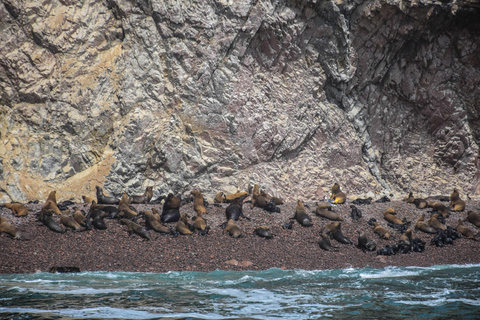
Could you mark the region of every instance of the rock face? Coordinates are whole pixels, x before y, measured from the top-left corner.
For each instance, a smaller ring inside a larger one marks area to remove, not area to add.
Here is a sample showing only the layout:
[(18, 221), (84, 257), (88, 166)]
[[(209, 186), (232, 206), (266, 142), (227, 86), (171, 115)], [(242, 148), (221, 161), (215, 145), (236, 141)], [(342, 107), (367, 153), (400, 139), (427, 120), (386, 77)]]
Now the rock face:
[(271, 193), (289, 199), (314, 199), (324, 196), (335, 181), (350, 195), (393, 193), (399, 195), (412, 191), (418, 194), (449, 194), (454, 187), (471, 195), (479, 195), (480, 89), (480, 5), (478, 1), (324, 1), (320, 0), (286, 1), (255, 0), (141, 1), (0, 0), (0, 201), (41, 199), (55, 188), (59, 197), (79, 199), (82, 194), (93, 195), (95, 185), (100, 185), (111, 194), (142, 193), (147, 185), (154, 185), (155, 197), (166, 192), (186, 193), (194, 187), (211, 196), (220, 190), (230, 192), (257, 183)]

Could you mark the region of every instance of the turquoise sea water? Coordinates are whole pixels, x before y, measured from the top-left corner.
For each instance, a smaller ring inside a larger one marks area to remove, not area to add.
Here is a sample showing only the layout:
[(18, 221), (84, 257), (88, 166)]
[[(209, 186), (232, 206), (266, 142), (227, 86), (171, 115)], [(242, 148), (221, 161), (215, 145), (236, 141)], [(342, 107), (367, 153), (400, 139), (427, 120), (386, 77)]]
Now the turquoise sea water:
[(0, 319), (329, 319), (480, 319), (480, 265), (442, 265), (427, 268), (413, 267), (389, 267), (382, 269), (369, 268), (313, 271), (272, 269), (264, 271), (215, 271), (210, 273), (190, 272), (146, 273), (104, 272), (86, 272), (74, 274), (53, 274), (45, 273), (0, 275)]

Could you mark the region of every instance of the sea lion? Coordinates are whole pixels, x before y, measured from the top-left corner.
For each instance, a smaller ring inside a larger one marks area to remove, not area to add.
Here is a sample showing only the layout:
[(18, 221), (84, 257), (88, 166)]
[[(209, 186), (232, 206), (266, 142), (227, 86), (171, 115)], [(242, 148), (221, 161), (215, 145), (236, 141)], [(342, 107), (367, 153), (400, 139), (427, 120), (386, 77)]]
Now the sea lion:
[(190, 235), (194, 233), (190, 230), (188, 222), (188, 215), (185, 213), (183, 213), (180, 218), (177, 222), (176, 226), (176, 230), (181, 234), (184, 235)]
[(48, 200), (42, 208), (41, 210), (43, 211), (43, 210), (47, 211), (49, 210), (56, 214), (60, 216), (61, 214), (61, 212), (57, 205), (54, 201)]
[(263, 225), (254, 229), (253, 234), (262, 237), (269, 239), (271, 239), (273, 236), (271, 232), (269, 227), (265, 225)]
[(294, 216), (290, 219), (296, 219), (297, 222), (301, 225), (305, 227), (309, 227), (313, 225), (310, 218), (306, 213), (306, 211), (303, 203), (301, 200), (297, 200), (297, 204)]
[(319, 232), (321, 234), (323, 233), (328, 235), (330, 234), (340, 226), (340, 222), (333, 222), (328, 224), (323, 227), (322, 228)]
[(358, 198), (352, 201), (352, 204), (359, 205), (367, 205), (371, 204), (371, 203), (373, 199), (370, 197), (365, 199), (359, 198)]
[(321, 249), (325, 250), (326, 251), (331, 251), (332, 249), (332, 247), (329, 236), (327, 234), (323, 233), (320, 234), (321, 239), (318, 243)]
[(399, 242), (403, 244), (410, 245), (413, 237), (413, 233), (411, 229), (408, 229), (406, 232), (401, 235)]
[(107, 228), (107, 226), (104, 220), (104, 219), (107, 215), (107, 213), (100, 211), (100, 214), (97, 215), (93, 218), (92, 223), (92, 224), (96, 229), (101, 230), (106, 230)]
[(480, 228), (480, 214), (474, 211), (468, 211), (467, 216), (467, 221), (468, 221), (473, 224), (477, 227)]
[(394, 209), (392, 208), (388, 208), (384, 213), (384, 218), (389, 222), (395, 224), (403, 225), (405, 223), (397, 217), (396, 218), (396, 213)]
[(67, 211), (62, 212), (62, 214), (60, 218), (60, 223), (64, 225), (65, 227), (73, 229), (75, 231), (83, 230), (80, 224), (72, 217), (68, 209)]
[(138, 215), (138, 213), (130, 208), (130, 197), (125, 193), (123, 193), (118, 205), (118, 216), (121, 218), (131, 219), (129, 220), (135, 219)]
[(231, 219), (235, 221), (239, 220), (240, 217), (243, 217), (249, 219), (249, 218), (245, 216), (244, 217), (242, 205), (243, 207), (243, 198), (238, 198), (233, 200), (225, 210), (225, 213), (227, 221)]
[(180, 199), (171, 193), (169, 193), (164, 203), (162, 212), (161, 217), (161, 222), (164, 223), (176, 222), (179, 221), (180, 217), (180, 210), (179, 212), (180, 205)]
[(85, 204), (91, 204), (93, 200), (95, 200), (94, 198), (87, 196), (82, 195), (82, 199)]
[(361, 249), (363, 252), (370, 251), (375, 251), (376, 249), (376, 243), (372, 240), (367, 238), (365, 232), (361, 231), (362, 232), (359, 231), (358, 241), (357, 248)]
[(466, 227), (461, 219), (458, 220), (458, 221), (456, 230), (463, 236), (470, 239), (474, 240), (478, 240), (475, 237), (475, 233), (470, 228)]
[(151, 210), (155, 212), (145, 211), (141, 212), (144, 214), (145, 218), (145, 223), (146, 227), (152, 229), (157, 232), (165, 234), (170, 234), (171, 230), (166, 226), (165, 226), (161, 223), (160, 216), (154, 207), (153, 209)]
[(152, 186), (148, 186), (147, 188), (146, 186), (146, 190), (143, 195), (134, 195), (129, 197), (129, 202), (132, 204), (145, 204), (149, 203), (153, 196), (153, 188)]
[[(64, 233), (64, 231), (62, 227), (54, 220), (52, 216), (54, 212), (55, 211), (49, 210), (43, 210), (43, 208), (40, 214), (40, 218), (39, 218), (42, 223), (51, 230), (58, 233)], [(49, 201), (49, 203), (54, 203), (51, 201)]]
[(388, 230), (380, 225), (381, 224), (377, 222), (373, 222), (374, 229), (374, 233), (378, 234), (380, 237), (387, 240), (390, 239), (391, 235)]
[(80, 209), (76, 208), (74, 208), (74, 214), (73, 216), (77, 223), (83, 227), (87, 227), (87, 219), (84, 215)]
[(340, 186), (338, 183), (334, 183), (334, 184), (331, 188), (331, 193), (330, 200), (334, 200), (332, 201), (337, 204), (341, 204), (345, 203), (346, 199), (346, 194), (341, 191)]
[(236, 199), (243, 198), (241, 197), (245, 198), (250, 194), (247, 192), (241, 192), (239, 191), (233, 194), (227, 194), (223, 196), (225, 202), (229, 203)]
[(100, 204), (119, 204), (119, 199), (116, 199), (118, 198), (112, 196), (108, 196), (104, 195), (103, 189), (101, 187), (97, 186), (96, 187), (96, 191), (97, 203)]
[(408, 198), (405, 198), (402, 200), (408, 203), (413, 203), (415, 199), (412, 192), (410, 192), (408, 196), (406, 197)]
[(456, 188), (455, 187), (451, 195), (450, 196), (450, 206), (452, 209), (452, 211), (464, 211), (465, 209), (465, 202), (462, 200), (461, 200), (458, 192)]
[(16, 239), (21, 239), (22, 237), (22, 235), (18, 228), (7, 220), (6, 218), (2, 217), (0, 217), (0, 232), (6, 233), (7, 234), (13, 238)]
[(315, 214), (320, 217), (321, 217), (334, 221), (342, 221), (344, 220), (339, 213), (335, 212), (332, 211), (332, 208), (330, 204), (322, 203), (317, 203), (316, 206)]
[(432, 209), (433, 212), (437, 212), (441, 214), (443, 216), (441, 217), (447, 218), (450, 216), (450, 212), (448, 208), (443, 204), (440, 202), (436, 202), (431, 204)]
[(210, 228), (207, 224), (205, 220), (203, 218), (201, 213), (199, 211), (196, 216), (192, 218), (194, 220), (194, 224), (193, 225), (194, 229), (198, 230), (199, 234), (204, 235), (206, 235), (208, 232)]
[(214, 203), (223, 203), (224, 201), (224, 193), (220, 191), (219, 193), (218, 191), (214, 199)]
[(192, 190), (191, 193), (194, 197), (194, 210), (198, 213), (203, 214), (207, 213), (206, 206), (205, 208), (204, 202), (204, 198), (202, 194), (199, 190)]
[(441, 223), (437, 218), (438, 217), (441, 215), (437, 213), (438, 214), (433, 214), (427, 222), (428, 225), (438, 230), (446, 230), (446, 226)]
[(341, 231), (341, 224), (339, 223), (337, 227), (333, 230), (332, 235), (333, 238), (337, 241), (344, 244), (352, 244), (352, 243)]
[(46, 200), (46, 202), (51, 201), (56, 204), (57, 204), (56, 195), (56, 191), (54, 190), (50, 192)]
[(231, 237), (236, 238), (240, 237), (242, 235), (242, 231), (241, 230), (235, 223), (233, 219), (229, 219), (222, 233), (224, 233), (222, 234), (228, 233)]
[(354, 205), (352, 205), (350, 206), (352, 210), (351, 215), (352, 219), (354, 220), (358, 220), (358, 219), (362, 218), (362, 214), (361, 210), (360, 210)]
[(273, 199), (274, 204), (276, 205), (280, 205), (284, 204), (284, 202), (282, 198), (277, 198), (279, 197), (272, 196), (264, 191), (265, 190), (260, 190), (260, 195), (264, 197), (269, 201)]
[(258, 185), (256, 184), (255, 183), (252, 193), (251, 209), (252, 208), (255, 206), (262, 208), (263, 208), (268, 204), (269, 200), (268, 198), (260, 194), (260, 190)]
[[(102, 211), (107, 213), (107, 217), (110, 218), (114, 219), (119, 217), (120, 211), (119, 209), (120, 205), (118, 206), (109, 205), (105, 205), (101, 204), (103, 205), (98, 205), (98, 209), (99, 209)], [(134, 212), (136, 213), (135, 210)], [(130, 210), (130, 207), (129, 208)]]
[(122, 218), (119, 222), (127, 226), (130, 236), (132, 233), (132, 232), (137, 234), (142, 237), (148, 240), (152, 240), (151, 239), (149, 232), (144, 228), (140, 225), (128, 219)]
[(437, 230), (432, 227), (424, 221), (424, 214), (422, 214), (418, 219), (416, 223), (415, 228), (416, 228), (421, 231), (426, 233), (435, 234), (437, 233)]
[(13, 203), (7, 203), (3, 204), (3, 206), (9, 209), (13, 212), (14, 216), (20, 217), (21, 216), (27, 216), (28, 214), (28, 210), (24, 205), (20, 203), (15, 202)]
[(268, 212), (276, 212), (280, 213), (281, 211), (281, 209), (275, 205), (275, 200), (274, 198), (270, 198), (269, 202), (267, 204), (263, 209)]

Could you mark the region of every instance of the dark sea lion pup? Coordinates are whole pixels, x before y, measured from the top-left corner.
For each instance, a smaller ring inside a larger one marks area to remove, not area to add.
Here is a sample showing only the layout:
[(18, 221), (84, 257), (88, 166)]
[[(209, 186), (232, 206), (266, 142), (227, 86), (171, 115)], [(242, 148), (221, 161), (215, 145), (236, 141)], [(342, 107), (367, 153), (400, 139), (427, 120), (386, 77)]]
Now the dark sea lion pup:
[(145, 204), (149, 203), (153, 196), (153, 187), (151, 186), (147, 187), (146, 186), (146, 190), (143, 195), (136, 195), (130, 196), (129, 200), (131, 204)]
[(161, 222), (164, 223), (176, 222), (179, 221), (180, 217), (180, 210), (179, 212), (180, 205), (180, 199), (171, 193), (169, 193), (164, 203), (162, 212), (161, 217)]
[(325, 250), (326, 251), (331, 251), (333, 247), (334, 248), (331, 244), (330, 238), (327, 234), (323, 233), (320, 234), (321, 239), (318, 243), (321, 249)]
[(118, 204), (120, 200), (115, 197), (109, 196), (104, 195), (102, 187), (96, 186), (96, 190), (97, 202), (99, 204)]
[(303, 203), (301, 200), (297, 200), (297, 204), (296, 209), (294, 216), (289, 219), (294, 219), (301, 225), (305, 227), (309, 227), (313, 225), (310, 218), (306, 213), (306, 211)]
[(263, 225), (254, 229), (254, 230), (253, 234), (264, 238), (270, 239), (274, 236), (273, 235), (270, 231), (270, 229), (268, 226), (264, 225)]
[(352, 210), (351, 212), (351, 216), (353, 220), (357, 220), (361, 218), (362, 218), (362, 214), (361, 210), (356, 207), (355, 205), (352, 205), (350, 206)]
[(15, 216), (19, 217), (22, 216), (27, 216), (28, 214), (28, 210), (24, 205), (20, 203), (15, 202), (13, 203), (5, 203), (3, 206), (11, 210)]

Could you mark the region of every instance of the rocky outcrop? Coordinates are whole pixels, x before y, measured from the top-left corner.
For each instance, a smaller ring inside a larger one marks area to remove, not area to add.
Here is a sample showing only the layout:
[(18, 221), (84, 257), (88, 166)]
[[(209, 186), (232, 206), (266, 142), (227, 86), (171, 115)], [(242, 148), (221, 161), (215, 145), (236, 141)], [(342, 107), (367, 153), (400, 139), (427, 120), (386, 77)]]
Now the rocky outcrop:
[(54, 187), (61, 197), (79, 199), (82, 194), (93, 195), (95, 185), (102, 185), (110, 193), (143, 193), (146, 186), (154, 185), (155, 197), (170, 191), (184, 194), (197, 187), (210, 197), (220, 190), (230, 192), (258, 183), (271, 193), (290, 199), (313, 199), (324, 196), (335, 181), (350, 195), (406, 194), (409, 190), (419, 194), (448, 193), (455, 187), (473, 196), (479, 194), (480, 90), (480, 26), (478, 1), (332, 1), (208, 0), (187, 2), (177, 1), (85, 1), (51, 0), (43, 1), (1, 0), (0, 9), (0, 201), (45, 198)]

